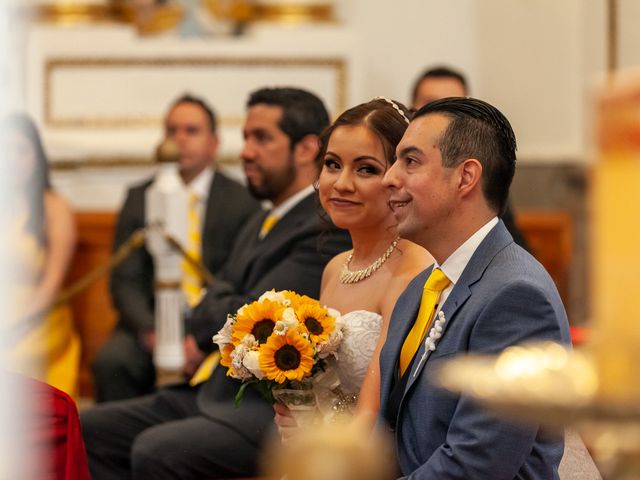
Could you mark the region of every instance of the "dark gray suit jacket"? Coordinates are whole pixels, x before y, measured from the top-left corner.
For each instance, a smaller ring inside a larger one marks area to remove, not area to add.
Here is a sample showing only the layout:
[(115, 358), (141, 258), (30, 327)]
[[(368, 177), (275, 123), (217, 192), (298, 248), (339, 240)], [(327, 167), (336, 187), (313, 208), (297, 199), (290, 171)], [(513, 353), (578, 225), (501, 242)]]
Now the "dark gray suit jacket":
[[(318, 299), (322, 272), (327, 262), (335, 255), (352, 247), (347, 231), (336, 228), (320, 218), (316, 196), (312, 194), (305, 198), (281, 219), (263, 240), (257, 238), (265, 213), (257, 214), (247, 223), (219, 277), (187, 323), (187, 330), (194, 335), (201, 349), (205, 351), (213, 349), (212, 337), (225, 323), (227, 314), (234, 312), (243, 305), (256, 299), (264, 292), (270, 290), (292, 290)], [(242, 383), (225, 376), (226, 368), (217, 368), (210, 379), (201, 386), (198, 395), (198, 406), (203, 415), (216, 421), (226, 423), (256, 445), (261, 441), (266, 430), (272, 426), (273, 412), (271, 405), (262, 399), (253, 388), (247, 388), (240, 408), (235, 408), (233, 400)]]
[[(488, 234), (475, 252), (442, 308), (447, 321), (435, 351), (425, 353), (424, 343), (416, 354), (395, 418), (395, 439), (399, 466), (403, 475), (413, 479), (536, 480), (557, 480), (557, 468), (563, 453), (562, 438), (546, 436), (536, 427), (515, 426), (499, 419), (467, 398), (446, 392), (430, 383), (434, 366), (440, 361), (465, 352), (496, 354), (509, 346), (531, 340), (550, 340), (570, 344), (570, 339), (567, 317), (556, 288), (546, 271), (535, 259), (515, 243), (501, 220)], [(403, 342), (417, 315), (424, 283), (431, 271), (431, 267), (413, 280), (398, 300), (392, 316), (387, 340), (381, 353), (381, 415), (389, 414), (390, 394), (393, 388), (398, 356)]]
[[(217, 170), (210, 187), (202, 234), (202, 252), (203, 262), (214, 275), (219, 271), (234, 245), (236, 237), (250, 216), (260, 209), (260, 205), (248, 192), (245, 187), (232, 180)], [(113, 303), (119, 314), (118, 326), (136, 335), (143, 330), (153, 328), (154, 322), (154, 291), (153, 287), (154, 273), (152, 258), (146, 248), (142, 247), (134, 252), (119, 266), (111, 274), (110, 287)], [(148, 180), (142, 184), (135, 186), (129, 190), (117, 222), (114, 244), (114, 249), (118, 249), (136, 229), (144, 227), (145, 193), (153, 180)]]

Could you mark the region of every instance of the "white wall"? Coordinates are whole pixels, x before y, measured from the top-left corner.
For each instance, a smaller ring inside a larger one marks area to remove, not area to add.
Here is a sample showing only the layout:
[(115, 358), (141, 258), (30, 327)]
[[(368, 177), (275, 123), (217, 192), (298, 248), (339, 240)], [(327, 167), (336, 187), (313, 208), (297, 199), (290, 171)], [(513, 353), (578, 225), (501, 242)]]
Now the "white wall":
[[(338, 46), (327, 36), (327, 50), (349, 49), (358, 61), (356, 80), (351, 82), (349, 97), (354, 103), (382, 95), (408, 102), (410, 86), (416, 75), (428, 65), (446, 62), (468, 73), (473, 95), (488, 100), (503, 110), (512, 122), (519, 141), (520, 162), (565, 162), (583, 164), (587, 158), (585, 146), (589, 138), (588, 128), (592, 86), (597, 75), (602, 75), (606, 67), (606, 0), (404, 0), (397, 2), (382, 0), (344, 0), (337, 2), (343, 28), (354, 41)], [(640, 64), (640, 3), (636, 0), (620, 0), (620, 65)], [(283, 28), (283, 35), (291, 35), (292, 50), (300, 51), (298, 29)], [(66, 185), (73, 185), (78, 172), (68, 171), (54, 175)], [(132, 171), (125, 169), (120, 172), (122, 186)], [(92, 178), (99, 182), (101, 174), (93, 168)], [(86, 202), (79, 197), (75, 203), (79, 207)], [(211, 39), (212, 49), (216, 49), (216, 39)], [(107, 198), (115, 199), (121, 194), (113, 194)], [(107, 209), (113, 202), (104, 203)], [(68, 190), (73, 199), (76, 195)]]
[(620, 18), (618, 35), (619, 47), (619, 55), (618, 59), (620, 67), (628, 67), (640, 65), (640, 1), (636, 0), (618, 0), (619, 8), (619, 13), (618, 18)]
[(405, 102), (410, 102), (410, 89), (414, 80), (427, 66), (437, 63), (446, 63), (466, 71), (472, 79), (476, 76), (476, 58), (474, 44), (475, 33), (474, 0), (403, 0), (398, 2), (381, 0), (344, 0), (343, 15), (349, 26), (355, 30), (362, 43), (365, 83), (359, 99), (365, 101), (377, 95), (387, 96)]
[(559, 159), (580, 160), (583, 152), (583, 92), (586, 85), (583, 70), (584, 53), (581, 35), (584, 23), (583, 13), (585, 6), (584, 0), (540, 0), (536, 1), (485, 0), (477, 3), (475, 18), (477, 22), (475, 48), (478, 63), (477, 94), (499, 107), (511, 121), (519, 141), (519, 157), (524, 160), (555, 161)]

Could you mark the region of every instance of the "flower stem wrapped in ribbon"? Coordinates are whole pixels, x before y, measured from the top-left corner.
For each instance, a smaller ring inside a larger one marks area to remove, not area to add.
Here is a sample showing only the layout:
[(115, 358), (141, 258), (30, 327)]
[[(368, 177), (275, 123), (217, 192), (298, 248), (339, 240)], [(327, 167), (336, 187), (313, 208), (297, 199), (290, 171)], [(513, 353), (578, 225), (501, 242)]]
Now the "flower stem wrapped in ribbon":
[(271, 291), (264, 294), (257, 300), (240, 308), (235, 314), (230, 314), (223, 328), (212, 339), (218, 344), (221, 354), (220, 364), (228, 368), (226, 375), (244, 382), (235, 398), (237, 407), (248, 385), (254, 384), (260, 393), (270, 402), (274, 402), (274, 390), (289, 393), (275, 396), (281, 399), (291, 397), (291, 391), (302, 391), (310, 389), (310, 380), (315, 374), (324, 370), (327, 357), (335, 354), (343, 336), (340, 315), (336, 311), (322, 306), (317, 300), (291, 291)]

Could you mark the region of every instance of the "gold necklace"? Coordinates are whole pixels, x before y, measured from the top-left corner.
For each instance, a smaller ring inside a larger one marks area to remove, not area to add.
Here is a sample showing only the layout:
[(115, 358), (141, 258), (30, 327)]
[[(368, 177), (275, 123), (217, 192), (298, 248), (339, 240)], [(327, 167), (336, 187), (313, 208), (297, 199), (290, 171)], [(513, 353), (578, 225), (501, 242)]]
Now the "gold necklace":
[(353, 272), (349, 270), (348, 266), (352, 259), (353, 255), (353, 250), (349, 255), (347, 259), (341, 268), (339, 277), (342, 284), (349, 284), (356, 283), (369, 277), (383, 265), (396, 247), (400, 237), (396, 237), (386, 251), (381, 256), (368, 266), (362, 269)]

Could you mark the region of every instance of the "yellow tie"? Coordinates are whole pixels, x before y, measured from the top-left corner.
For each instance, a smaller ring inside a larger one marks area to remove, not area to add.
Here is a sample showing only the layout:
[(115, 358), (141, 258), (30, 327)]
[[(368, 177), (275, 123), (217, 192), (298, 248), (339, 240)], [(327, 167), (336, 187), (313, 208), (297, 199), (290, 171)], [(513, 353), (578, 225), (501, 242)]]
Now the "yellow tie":
[(201, 364), (198, 368), (195, 373), (190, 380), (189, 383), (191, 386), (195, 386), (209, 379), (213, 371), (219, 363), (220, 357), (220, 352), (216, 350), (208, 355)]
[[(198, 199), (195, 193), (191, 192), (189, 197), (188, 216), (187, 223), (188, 231), (187, 242), (185, 249), (191, 258), (199, 262), (201, 261), (201, 220), (198, 211)], [(182, 265), (182, 288), (189, 306), (193, 307), (198, 304), (201, 298), (202, 290), (201, 277), (197, 269), (187, 260), (183, 258)]]
[(259, 234), (259, 238), (262, 239), (271, 231), (278, 221), (278, 217), (274, 215), (270, 214), (265, 219), (262, 224), (261, 229)]
[(439, 268), (435, 268), (431, 273), (425, 284), (418, 314), (415, 322), (411, 330), (405, 339), (404, 343), (401, 350), (399, 363), (401, 377), (405, 372), (419, 348), (431, 324), (441, 292), (449, 286), (451, 282)]

